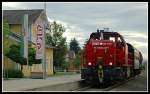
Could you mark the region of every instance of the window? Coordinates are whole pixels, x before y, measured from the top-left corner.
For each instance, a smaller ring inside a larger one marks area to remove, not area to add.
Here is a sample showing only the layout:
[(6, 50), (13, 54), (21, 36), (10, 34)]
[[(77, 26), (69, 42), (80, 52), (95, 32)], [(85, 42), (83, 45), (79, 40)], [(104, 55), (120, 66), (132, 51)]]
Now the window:
[(122, 42), (123, 41), (119, 38), (121, 37), (118, 37), (118, 42)]
[(114, 43), (115, 40), (115, 37), (110, 37), (110, 41), (111, 39)]

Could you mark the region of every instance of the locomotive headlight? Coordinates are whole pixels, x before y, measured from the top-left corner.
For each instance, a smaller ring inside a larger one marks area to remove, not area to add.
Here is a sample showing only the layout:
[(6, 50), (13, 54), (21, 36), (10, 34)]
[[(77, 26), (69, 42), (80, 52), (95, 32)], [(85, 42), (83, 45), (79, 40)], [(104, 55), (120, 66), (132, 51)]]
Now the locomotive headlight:
[(112, 58), (112, 55), (109, 56)]
[(88, 62), (88, 65), (91, 66), (93, 64), (90, 62)]
[(109, 62), (109, 65), (112, 65), (112, 62)]

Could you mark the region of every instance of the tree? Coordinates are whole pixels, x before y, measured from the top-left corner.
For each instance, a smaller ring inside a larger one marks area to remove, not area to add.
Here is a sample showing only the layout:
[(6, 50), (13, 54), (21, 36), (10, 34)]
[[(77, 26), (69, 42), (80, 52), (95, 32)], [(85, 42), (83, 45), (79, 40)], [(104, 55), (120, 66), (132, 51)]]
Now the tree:
[(80, 64), (80, 51), (81, 49), (77, 40), (75, 38), (71, 40), (70, 43), (70, 50), (74, 51), (76, 55), (74, 62), (74, 63), (77, 69), (78, 68), (79, 70)]
[(28, 59), (29, 66), (32, 66), (32, 64), (40, 64), (42, 62), (41, 59), (37, 59), (35, 58), (36, 54), (36, 52), (35, 48), (29, 47), (28, 49), (29, 51), (28, 55), (29, 61)]
[(79, 44), (77, 40), (74, 38), (75, 39), (71, 40), (70, 45), (70, 50), (72, 50), (76, 53), (74, 54), (78, 54), (78, 53), (80, 50)]
[(81, 63), (80, 64), (81, 60), (80, 56), (81, 57), (80, 53), (79, 52), (76, 56), (75, 61), (74, 60), (76, 68), (79, 68)]
[(23, 68), (22, 64), (23, 65), (26, 65), (27, 63), (26, 64), (26, 59), (22, 57), (21, 58), (20, 51), (20, 46), (18, 45), (13, 44), (12, 46), (11, 44), (9, 51), (6, 55), (6, 56), (15, 62), (20, 64), (21, 66), (21, 72)]
[(8, 51), (9, 49), (9, 38), (10, 32), (9, 25), (6, 20), (3, 20), (3, 51), (5, 55)]
[(64, 62), (62, 65), (63, 69), (66, 69), (64, 70), (68, 71), (69, 63), (65, 61)]
[[(3, 21), (3, 49), (4, 61), (8, 59), (5, 57), (6, 53), (8, 53), (9, 49), (9, 42), (10, 44), (9, 38), (10, 32), (9, 25), (5, 19)], [(5, 67), (3, 73), (7, 75), (4, 75), (4, 77), (8, 78), (8, 70), (7, 68), (5, 72)], [(4, 63), (3, 67), (4, 65), (4, 67), (8, 65), (5, 65), (8, 63)]]
[[(6, 56), (15, 62), (20, 64), (21, 66), (21, 72), (23, 69), (23, 65), (27, 65), (27, 59), (21, 56), (20, 53), (21, 45), (18, 45), (14, 44), (12, 45), (11, 45), (9, 50), (6, 55)], [(32, 66), (32, 64), (37, 64), (41, 63), (41, 60), (36, 60), (35, 57), (35, 49), (30, 47), (29, 50), (29, 65)]]
[(58, 67), (59, 66), (63, 66), (61, 65), (65, 62), (65, 58), (67, 51), (67, 47), (66, 38), (65, 38), (62, 36), (65, 31), (65, 29), (62, 25), (57, 23), (55, 21), (50, 24), (51, 29), (50, 27), (50, 33), (47, 33), (46, 36), (46, 45), (53, 46), (55, 47), (53, 56), (54, 60), (54, 66)]

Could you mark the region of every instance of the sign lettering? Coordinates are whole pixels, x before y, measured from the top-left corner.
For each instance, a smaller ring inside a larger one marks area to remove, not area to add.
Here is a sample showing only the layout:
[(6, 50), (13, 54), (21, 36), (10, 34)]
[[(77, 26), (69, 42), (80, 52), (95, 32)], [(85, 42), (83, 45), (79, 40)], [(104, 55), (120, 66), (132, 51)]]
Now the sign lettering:
[(43, 49), (44, 42), (43, 44), (44, 32), (44, 25), (42, 24), (37, 24), (36, 37), (36, 59), (42, 59), (43, 53), (43, 51), (44, 47)]

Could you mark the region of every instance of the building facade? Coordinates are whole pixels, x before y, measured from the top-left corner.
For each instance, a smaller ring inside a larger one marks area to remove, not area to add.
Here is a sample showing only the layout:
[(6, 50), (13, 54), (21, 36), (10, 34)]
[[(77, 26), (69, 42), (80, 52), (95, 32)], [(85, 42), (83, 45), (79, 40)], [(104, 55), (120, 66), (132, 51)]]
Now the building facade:
[[(36, 39), (36, 28), (37, 22), (41, 22), (48, 26), (48, 20), (45, 11), (42, 9), (39, 9), (35, 10), (3, 10), (3, 20), (7, 20), (6, 21), (9, 25), (11, 33), (10, 37), (9, 37), (12, 44), (15, 43), (19, 43), (19, 41), (20, 41), (23, 28), (23, 18), (25, 14), (28, 14), (29, 18), (28, 16), (28, 33), (29, 35), (28, 40), (31, 44), (32, 47), (35, 47)], [(45, 53), (46, 69), (46, 74), (49, 75), (53, 75), (53, 51), (54, 47), (46, 46), (45, 47)], [(31, 74), (31, 72), (43, 72), (43, 68), (42, 64), (33, 64), (32, 67), (25, 65), (23, 66), (23, 70), (24, 76), (25, 76), (29, 77)], [(17, 63), (13, 62), (9, 59), (7, 58), (8, 59), (4, 59), (4, 69), (15, 69), (15, 68), (19, 69), (20, 67)]]

